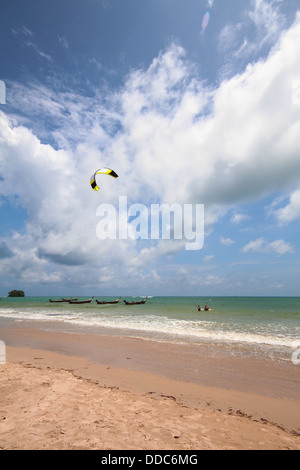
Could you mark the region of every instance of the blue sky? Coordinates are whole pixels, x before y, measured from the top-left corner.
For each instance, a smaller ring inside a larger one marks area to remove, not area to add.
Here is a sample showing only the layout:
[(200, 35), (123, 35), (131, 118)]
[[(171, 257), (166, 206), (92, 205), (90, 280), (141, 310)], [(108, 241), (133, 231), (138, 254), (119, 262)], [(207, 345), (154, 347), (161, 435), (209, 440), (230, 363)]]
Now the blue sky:
[[(266, 0), (144, 0), (4, 0), (1, 5), (0, 28), (1, 79), (6, 84), (6, 104), (0, 104), (0, 296), (12, 289), (22, 289), (29, 295), (299, 295), (300, 277), (299, 248), (300, 192), (300, 14), (298, 1)], [(172, 240), (100, 240), (97, 236), (97, 209), (101, 203), (117, 207), (120, 196), (127, 196), (130, 204), (139, 203), (149, 207), (154, 203), (205, 205), (205, 242), (202, 251), (186, 251), (183, 243)], [(103, 166), (112, 167), (119, 175), (119, 179), (104, 178), (99, 193), (92, 192), (89, 182), (92, 172)], [(209, 23), (203, 32), (201, 19), (209, 11)]]

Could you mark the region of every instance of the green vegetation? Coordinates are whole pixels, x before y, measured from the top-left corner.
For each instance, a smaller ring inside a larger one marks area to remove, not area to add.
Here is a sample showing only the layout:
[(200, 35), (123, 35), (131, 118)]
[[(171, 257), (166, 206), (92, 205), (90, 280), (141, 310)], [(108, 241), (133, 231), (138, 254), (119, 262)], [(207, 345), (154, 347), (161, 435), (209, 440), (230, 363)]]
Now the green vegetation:
[(12, 291), (8, 293), (8, 297), (25, 297), (25, 295), (24, 291), (18, 290), (12, 290)]

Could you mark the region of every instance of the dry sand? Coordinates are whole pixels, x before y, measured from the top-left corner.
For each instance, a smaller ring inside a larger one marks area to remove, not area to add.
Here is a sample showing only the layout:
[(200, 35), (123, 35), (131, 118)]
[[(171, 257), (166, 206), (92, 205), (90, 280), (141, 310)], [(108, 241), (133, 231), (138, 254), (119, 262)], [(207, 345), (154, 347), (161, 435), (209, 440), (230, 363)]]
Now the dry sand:
[(7, 346), (7, 363), (0, 365), (0, 449), (84, 449), (127, 450), (175, 450), (246, 449), (300, 449), (299, 428), (299, 401), (213, 387), (166, 378), (149, 373), (96, 363), (86, 358), (37, 349)]

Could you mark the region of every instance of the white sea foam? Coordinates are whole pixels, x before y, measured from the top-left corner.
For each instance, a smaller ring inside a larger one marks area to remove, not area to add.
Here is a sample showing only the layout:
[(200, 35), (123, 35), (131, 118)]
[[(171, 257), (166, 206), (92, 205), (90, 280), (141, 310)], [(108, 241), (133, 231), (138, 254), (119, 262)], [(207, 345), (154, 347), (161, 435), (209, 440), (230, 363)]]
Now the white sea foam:
[(121, 331), (125, 334), (136, 335), (140, 337), (145, 336), (172, 341), (204, 341), (228, 343), (234, 343), (272, 346), (279, 348), (288, 348), (295, 349), (299, 343), (299, 339), (295, 335), (286, 334), (283, 326), (281, 333), (274, 331), (274, 324), (262, 324), (242, 325), (232, 322), (188, 320), (159, 315), (131, 312), (121, 307), (115, 308), (103, 308), (73, 309), (65, 308), (43, 308), (17, 309), (9, 308), (0, 310), (0, 318), (12, 318), (18, 321), (33, 321), (52, 323), (62, 323), (82, 327), (107, 328), (108, 332), (113, 329)]

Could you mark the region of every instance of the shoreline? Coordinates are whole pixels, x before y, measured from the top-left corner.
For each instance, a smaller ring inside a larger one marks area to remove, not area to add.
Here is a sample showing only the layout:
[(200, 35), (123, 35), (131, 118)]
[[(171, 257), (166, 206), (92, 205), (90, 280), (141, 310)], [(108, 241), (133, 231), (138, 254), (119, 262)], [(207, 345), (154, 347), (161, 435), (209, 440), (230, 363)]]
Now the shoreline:
[(187, 344), (160, 341), (117, 334), (115, 335), (96, 332), (86, 332), (53, 330), (45, 329), (45, 325), (39, 327), (30, 321), (28, 324), (18, 323), (14, 326), (5, 326), (0, 329), (0, 338), (9, 346), (22, 347), (54, 351), (62, 354), (88, 358), (91, 362), (149, 373), (175, 380), (226, 389), (252, 393), (277, 398), (299, 400), (300, 394), (299, 366), (294, 365), (291, 361), (277, 361), (266, 356), (258, 357), (249, 354), (249, 349), (240, 351), (237, 355), (232, 354), (232, 349), (227, 350), (226, 345), (215, 344), (208, 347), (207, 343), (191, 343)]
[[(34, 402), (35, 389), (30, 387), (30, 374), (36, 375), (36, 381), (41, 380), (40, 388), (46, 387), (43, 383), (54, 384), (61, 374), (65, 374), (66, 383), (74, 381), (74, 387), (79, 382), (85, 389), (86, 404), (82, 404), (82, 412), (77, 415), (77, 424), (86, 420), (85, 412), (89, 405), (89, 395), (100, 398), (109, 391), (114, 394), (114, 402), (120, 403), (124, 417), (133, 402), (157, 411), (163, 406), (169, 410), (161, 424), (163, 430), (178, 412), (189, 412), (189, 420), (197, 419), (199, 426), (194, 422), (190, 429), (188, 439), (169, 437), (163, 445), (165, 449), (194, 449), (189, 440), (198, 448), (231, 448), (235, 449), (252, 448), (283, 448), (300, 449), (299, 430), (300, 405), (299, 396), (299, 383), (296, 366), (278, 367), (271, 362), (259, 361), (245, 366), (241, 358), (227, 358), (222, 362), (219, 357), (205, 358), (196, 371), (195, 367), (203, 350), (179, 345), (158, 343), (123, 337), (111, 337), (46, 331), (24, 327), (20, 328), (1, 329), (1, 338), (6, 344), (6, 364), (0, 366), (2, 385), (0, 392), (8, 386), (8, 380), (17, 382), (16, 390), (18, 401), (12, 404), (10, 413), (15, 414), (16, 421), (21, 420), (18, 428), (12, 435), (1, 434), (1, 428), (7, 426), (9, 420), (0, 421), (0, 448), (19, 448), (21, 428), (32, 430), (32, 420), (28, 423), (29, 411), (39, 416), (39, 434), (45, 431), (41, 417), (45, 401), (39, 405)], [(149, 440), (142, 445), (138, 434), (132, 436), (133, 448), (127, 441), (122, 444), (117, 440), (108, 442), (101, 448), (110, 449), (160, 449), (153, 436), (155, 428), (160, 423), (158, 419), (153, 421), (154, 430), (149, 430)], [(63, 384), (56, 391), (57, 406), (65, 401), (66, 408), (74, 399), (74, 408), (78, 408), (83, 397), (64, 396), (65, 390)], [(71, 442), (66, 443), (63, 435), (62, 441), (40, 443), (37, 437), (36, 448), (72, 448)], [(219, 434), (220, 425), (229, 439), (213, 444), (213, 434)], [(32, 403), (22, 421), (20, 413), (24, 399), (30, 400), (31, 394)], [(211, 440), (207, 443), (200, 432), (202, 419), (206, 424), (206, 436), (211, 434)], [(71, 413), (68, 420), (64, 421), (65, 428), (69, 428), (68, 435), (72, 435)], [(1, 395), (1, 414), (6, 410), (5, 401), (8, 395)], [(143, 426), (152, 419), (150, 411), (139, 424)], [(23, 448), (30, 448), (31, 443), (29, 437), (23, 437)], [(174, 435), (184, 436), (179, 428), (180, 416)], [(83, 448), (95, 448), (101, 444), (86, 444)], [(52, 424), (55, 429), (60, 426), (60, 417), (57, 422)], [(52, 413), (56, 414), (56, 404), (53, 404)], [(117, 433), (123, 430), (115, 423)], [(104, 409), (101, 414), (105, 415), (109, 412)], [(129, 421), (124, 428), (132, 426)], [(139, 405), (135, 412), (139, 416)], [(96, 413), (96, 408), (88, 412)], [(78, 442), (74, 447), (81, 448)]]
[[(297, 412), (292, 402), (238, 392), (228, 391), (167, 379), (150, 374), (92, 363), (85, 358), (64, 355), (49, 351), (14, 347), (7, 347), (7, 363), (0, 365), (0, 449), (42, 449), (155, 450), (300, 450), (299, 432), (273, 421), (272, 411), (280, 406), (282, 414), (296, 417)], [(250, 411), (251, 407), (256, 410), (252, 415), (246, 413)]]

